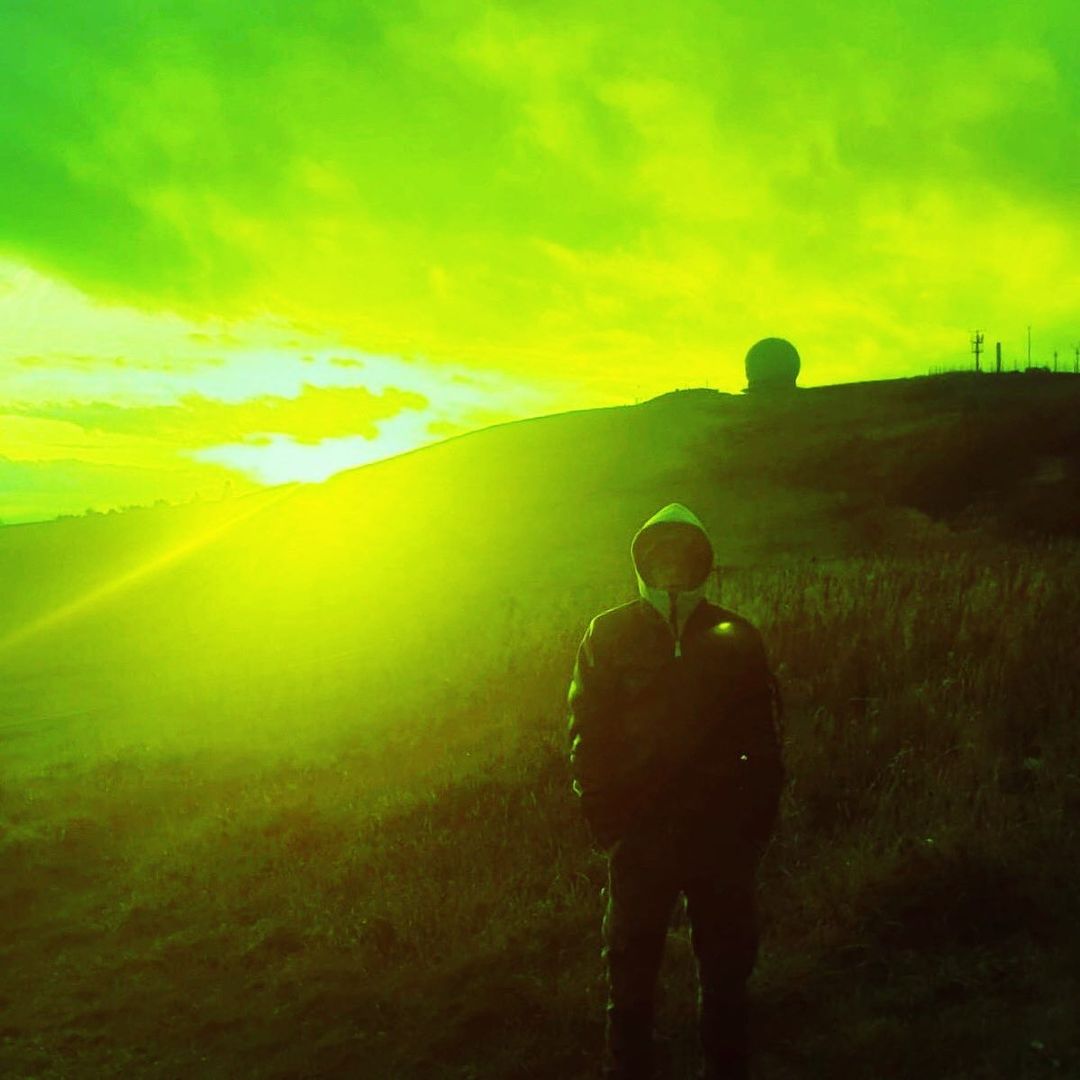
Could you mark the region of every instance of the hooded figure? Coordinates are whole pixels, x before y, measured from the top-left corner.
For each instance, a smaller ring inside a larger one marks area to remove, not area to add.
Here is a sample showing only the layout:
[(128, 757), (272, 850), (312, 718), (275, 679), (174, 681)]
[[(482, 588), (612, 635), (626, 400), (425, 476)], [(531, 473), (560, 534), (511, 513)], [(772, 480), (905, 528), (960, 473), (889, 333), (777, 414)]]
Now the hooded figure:
[(713, 567), (714, 557), (712, 545), (700, 520), (682, 504), (672, 502), (654, 514), (636, 533), (630, 546), (640, 596), (654, 606), (661, 616), (669, 621), (675, 640), (674, 656), (681, 655), (680, 638), (688, 617), (705, 597), (706, 584)]
[(608, 989), (605, 1076), (626, 1080), (651, 1077), (654, 994), (667, 929), (677, 899), (684, 894), (699, 974), (699, 1024), (707, 1077), (736, 1078), (747, 1074), (745, 985), (755, 962), (758, 942), (754, 896), (755, 869), (773, 828), (784, 777), (780, 752), (779, 697), (759, 633), (745, 618), (706, 599), (705, 592), (714, 561), (714, 549), (702, 522), (685, 506), (671, 502), (647, 520), (634, 535), (630, 550), (640, 596), (593, 617), (579, 646), (567, 698), (569, 753), (574, 790), (596, 844), (608, 853), (607, 903), (601, 931)]

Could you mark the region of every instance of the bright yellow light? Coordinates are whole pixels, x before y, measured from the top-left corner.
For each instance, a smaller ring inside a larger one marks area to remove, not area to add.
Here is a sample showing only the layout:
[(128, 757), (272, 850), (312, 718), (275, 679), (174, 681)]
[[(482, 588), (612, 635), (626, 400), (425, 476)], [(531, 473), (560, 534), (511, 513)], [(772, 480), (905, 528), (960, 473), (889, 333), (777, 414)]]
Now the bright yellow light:
[(211, 543), (242, 522), (278, 503), (295, 492), (295, 488), (282, 487), (263, 497), (251, 496), (233, 512), (203, 531), (186, 537), (178, 543), (97, 586), (57, 608), (11, 631), (0, 639), (0, 652), (10, 649), (67, 621), (85, 614), (95, 606), (155, 574), (169, 567)]

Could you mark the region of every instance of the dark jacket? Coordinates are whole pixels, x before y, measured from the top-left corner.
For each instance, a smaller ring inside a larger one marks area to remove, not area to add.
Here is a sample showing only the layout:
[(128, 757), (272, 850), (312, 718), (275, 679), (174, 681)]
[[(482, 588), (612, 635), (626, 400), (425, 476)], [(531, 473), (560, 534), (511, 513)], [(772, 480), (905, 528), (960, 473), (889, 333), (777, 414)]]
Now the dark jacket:
[(757, 857), (772, 832), (783, 782), (776, 684), (758, 631), (744, 617), (704, 599), (704, 583), (676, 594), (660, 592), (646, 584), (647, 530), (658, 523), (678, 521), (701, 530), (711, 567), (712, 548), (701, 522), (677, 502), (662, 509), (640, 528), (631, 547), (641, 597), (598, 614), (590, 622), (579, 647), (567, 699), (569, 748), (573, 787), (597, 842), (606, 849), (630, 830), (659, 826)]

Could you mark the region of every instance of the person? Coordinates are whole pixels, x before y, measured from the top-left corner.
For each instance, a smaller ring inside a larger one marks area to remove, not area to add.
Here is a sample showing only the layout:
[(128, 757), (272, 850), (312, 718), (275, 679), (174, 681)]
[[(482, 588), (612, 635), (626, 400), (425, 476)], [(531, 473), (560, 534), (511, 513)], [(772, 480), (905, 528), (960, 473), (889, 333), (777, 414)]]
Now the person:
[(698, 1027), (707, 1080), (748, 1077), (747, 983), (759, 949), (755, 897), (756, 869), (775, 825), (785, 775), (781, 757), (780, 696), (759, 632), (747, 619), (706, 599), (705, 591), (714, 563), (713, 545), (701, 521), (684, 505), (672, 502), (652, 515), (632, 537), (631, 554), (640, 596), (592, 617), (579, 645), (567, 697), (571, 784), (595, 843), (608, 853), (607, 898), (601, 931), (607, 990), (604, 1077), (633, 1080), (652, 1076), (654, 996), (667, 931), (677, 899), (684, 894), (698, 974)]

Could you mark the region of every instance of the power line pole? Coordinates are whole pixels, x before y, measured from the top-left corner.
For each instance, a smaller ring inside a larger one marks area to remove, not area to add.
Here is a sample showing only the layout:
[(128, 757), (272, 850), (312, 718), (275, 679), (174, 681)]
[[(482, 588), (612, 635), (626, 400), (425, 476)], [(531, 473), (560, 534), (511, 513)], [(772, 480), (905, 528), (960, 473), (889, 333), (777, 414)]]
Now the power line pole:
[(1031, 368), (1031, 326), (1028, 324), (1027, 331), (1027, 366)]
[(980, 355), (982, 350), (982, 346), (984, 338), (981, 332), (977, 330), (973, 333), (972, 342), (972, 348), (975, 358), (975, 371), (980, 372)]
[(1053, 353), (1053, 370), (1056, 374), (1058, 371), (1058, 351), (1056, 348)]
[(1074, 373), (1080, 373), (1080, 342), (1074, 348)]
[(995, 372), (1000, 375), (1002, 368), (1002, 343), (999, 341), (996, 342), (996, 357)]

